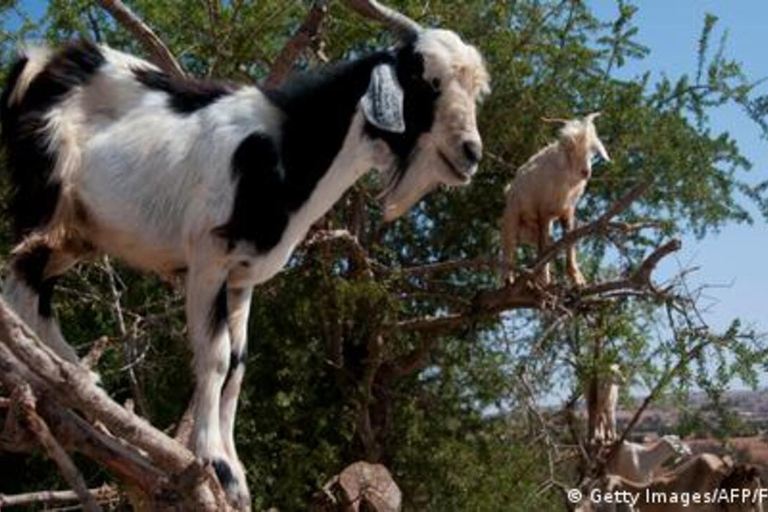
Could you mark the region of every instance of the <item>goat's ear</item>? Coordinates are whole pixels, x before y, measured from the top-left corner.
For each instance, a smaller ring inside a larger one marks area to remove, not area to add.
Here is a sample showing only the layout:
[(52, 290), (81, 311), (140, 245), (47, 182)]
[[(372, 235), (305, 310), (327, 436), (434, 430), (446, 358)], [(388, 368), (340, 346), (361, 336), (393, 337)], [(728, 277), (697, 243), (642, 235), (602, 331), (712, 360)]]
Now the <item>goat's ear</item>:
[(380, 64), (373, 69), (368, 89), (360, 101), (362, 110), (368, 122), (382, 130), (395, 133), (403, 133), (405, 129), (404, 112), (403, 114), (404, 93), (397, 79), (394, 67), (390, 64)]

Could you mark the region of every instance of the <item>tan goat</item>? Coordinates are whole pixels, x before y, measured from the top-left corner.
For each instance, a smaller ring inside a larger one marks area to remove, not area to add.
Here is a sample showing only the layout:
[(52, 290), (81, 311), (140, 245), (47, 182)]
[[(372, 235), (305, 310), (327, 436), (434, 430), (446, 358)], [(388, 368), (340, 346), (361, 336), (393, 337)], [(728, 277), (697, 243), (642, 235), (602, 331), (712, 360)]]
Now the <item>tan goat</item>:
[[(575, 228), (575, 206), (583, 193), (587, 182), (591, 175), (593, 158), (598, 155), (606, 161), (610, 160), (607, 151), (598, 137), (593, 121), (601, 113), (592, 113), (579, 120), (556, 120), (562, 124), (558, 140), (541, 150), (519, 168), (514, 179), (506, 190), (506, 206), (502, 221), (502, 245), (505, 277), (512, 283), (514, 279), (517, 243), (536, 246), (540, 255), (551, 242), (553, 220), (560, 220), (565, 233)], [(570, 246), (567, 256), (567, 272), (576, 285), (582, 285), (586, 282), (578, 267), (575, 246)], [(545, 265), (542, 274), (542, 282), (547, 285), (550, 281), (549, 265)]]
[(612, 364), (609, 368), (609, 374), (601, 375), (596, 386), (588, 385), (585, 393), (590, 421), (590, 432), (593, 439), (599, 442), (613, 442), (617, 437), (616, 414), (619, 396), (619, 387), (626, 381), (618, 364)]

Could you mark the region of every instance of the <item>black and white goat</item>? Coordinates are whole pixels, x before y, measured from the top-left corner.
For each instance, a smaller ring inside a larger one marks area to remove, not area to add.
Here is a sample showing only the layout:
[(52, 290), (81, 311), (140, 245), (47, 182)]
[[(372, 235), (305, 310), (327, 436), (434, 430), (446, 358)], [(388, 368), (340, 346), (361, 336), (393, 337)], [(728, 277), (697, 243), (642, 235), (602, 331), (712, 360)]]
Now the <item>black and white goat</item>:
[(191, 444), (197, 455), (212, 463), (231, 500), (243, 508), (250, 506), (245, 476), (235, 450), (233, 431), (236, 406), (244, 370), (248, 316), (252, 287), (277, 274), (310, 227), (371, 167), (383, 171), (389, 180), (384, 200), (384, 218), (394, 220), (438, 184), (466, 185), (476, 171), (483, 147), (476, 123), (476, 102), (488, 89), (488, 76), (479, 52), (450, 30), (424, 29), (411, 20), (372, 1), (359, 11), (384, 23), (401, 38), (401, 46), (292, 79), (274, 91), (172, 78), (143, 60), (81, 40), (56, 51), (26, 51), (12, 69), (1, 102), (2, 131), (15, 191), (11, 204), (18, 238), (3, 291), (9, 302), (58, 354), (74, 362), (78, 357), (62, 336), (52, 316), (51, 298), (56, 278), (80, 261), (98, 254), (110, 254), (134, 267), (162, 275), (185, 275), (187, 325), (195, 357), (195, 423)]

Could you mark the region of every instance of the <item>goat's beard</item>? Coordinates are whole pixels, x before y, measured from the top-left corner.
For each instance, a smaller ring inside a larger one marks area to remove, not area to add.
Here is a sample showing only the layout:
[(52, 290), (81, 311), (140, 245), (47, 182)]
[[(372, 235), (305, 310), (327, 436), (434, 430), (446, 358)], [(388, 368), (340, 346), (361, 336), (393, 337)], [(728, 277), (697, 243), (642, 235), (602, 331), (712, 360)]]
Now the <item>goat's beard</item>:
[(407, 163), (400, 167), (394, 166), (385, 173), (385, 187), (379, 197), (383, 198), (384, 218), (385, 222), (393, 221), (404, 214), (428, 193), (444, 182), (443, 175), (440, 169), (444, 165), (439, 159), (436, 153), (432, 156), (429, 152), (417, 150)]

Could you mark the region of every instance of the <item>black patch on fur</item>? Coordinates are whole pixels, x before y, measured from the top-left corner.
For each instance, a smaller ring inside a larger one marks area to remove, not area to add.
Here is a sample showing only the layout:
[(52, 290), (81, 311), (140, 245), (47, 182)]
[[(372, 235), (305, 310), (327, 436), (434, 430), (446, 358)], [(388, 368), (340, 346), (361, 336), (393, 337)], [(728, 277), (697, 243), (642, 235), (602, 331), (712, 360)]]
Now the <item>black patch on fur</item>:
[(357, 60), (332, 66), (294, 78), (279, 88), (264, 91), (268, 98), (284, 112), (280, 147), (262, 133), (253, 133), (242, 141), (233, 158), (233, 177), (237, 182), (234, 208), (227, 223), (215, 230), (217, 234), (229, 240), (230, 249), (238, 239), (253, 243), (258, 252), (268, 252), (279, 243), (290, 216), (305, 203), (341, 149), (360, 99), (367, 90), (374, 67), (384, 63), (394, 64), (405, 93), (405, 111), (406, 133), (392, 134), (375, 129), (371, 124), (366, 127), (368, 137), (384, 139), (396, 156), (398, 169), (405, 169), (419, 135), (430, 129), (434, 119), (434, 103), (439, 94), (423, 77), (423, 61), (410, 45), (396, 52), (379, 52)]
[(45, 280), (41, 283), (38, 300), (38, 312), (41, 317), (46, 318), (51, 318), (53, 314), (52, 307), (52, 298), (55, 285), (58, 280), (58, 277), (52, 277)]
[(270, 138), (258, 133), (253, 133), (244, 139), (237, 148), (232, 159), (232, 178), (237, 182), (233, 210), (227, 223), (214, 229), (214, 233), (228, 240), (231, 249), (235, 240), (244, 239), (254, 244), (258, 251), (266, 252), (278, 244), (288, 221), (289, 212), (286, 205), (286, 188), (279, 174), (279, 160), (278, 149)]
[(222, 487), (225, 489), (229, 488), (235, 481), (233, 473), (228, 463), (222, 459), (216, 459), (211, 462), (215, 471), (218, 480)]
[(57, 281), (57, 277), (44, 278), (45, 273), (45, 269), (48, 263), (52, 252), (50, 248), (46, 246), (37, 246), (29, 251), (21, 254), (16, 257), (13, 264), (15, 272), (19, 275), (26, 285), (30, 287), (38, 296), (38, 313), (45, 318), (52, 318), (52, 297), (54, 288)]
[(45, 270), (52, 252), (50, 248), (46, 246), (38, 246), (30, 250), (17, 256), (13, 264), (15, 272), (21, 277), (25, 284), (39, 295), (43, 292), (43, 281)]
[(150, 69), (136, 69), (131, 70), (138, 81), (148, 88), (165, 92), (169, 97), (169, 106), (178, 114), (191, 114), (210, 105), (222, 97), (233, 92), (236, 88), (232, 85), (221, 82), (201, 80), (197, 79), (173, 77), (163, 72)]
[(33, 230), (48, 223), (55, 211), (60, 193), (60, 183), (51, 180), (56, 155), (48, 150), (45, 135), (45, 116), (52, 108), (65, 99), (74, 88), (85, 85), (106, 61), (97, 46), (87, 41), (80, 40), (69, 43), (51, 57), (40, 73), (35, 76), (21, 100), (12, 105), (9, 104), (10, 97), (28, 60), (23, 57), (14, 64), (0, 100), (0, 121), (2, 125), (2, 141), (6, 148), (13, 189), (9, 209), (13, 218), (15, 236), (19, 239)]
[(227, 374), (225, 378), (224, 382), (222, 386), (222, 394), (226, 389), (228, 384), (237, 369), (241, 366), (245, 366), (247, 359), (247, 347), (244, 347), (242, 352), (232, 351), (230, 355), (230, 360)]
[(221, 330), (227, 328), (227, 319), (228, 315), (227, 306), (227, 287), (225, 282), (218, 291), (211, 308), (209, 318), (211, 335), (215, 335), (219, 334)]

